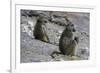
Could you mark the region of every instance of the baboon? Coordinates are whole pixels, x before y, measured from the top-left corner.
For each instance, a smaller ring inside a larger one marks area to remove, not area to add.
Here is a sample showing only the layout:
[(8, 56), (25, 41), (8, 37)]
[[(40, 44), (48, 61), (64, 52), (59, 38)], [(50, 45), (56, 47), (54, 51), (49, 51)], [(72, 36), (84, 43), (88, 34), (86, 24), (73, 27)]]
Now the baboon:
[(47, 19), (41, 16), (39, 16), (37, 20), (37, 22), (34, 28), (34, 35), (35, 39), (37, 39), (45, 42), (49, 42), (49, 39), (45, 29), (46, 27), (46, 23), (49, 21)]
[(78, 41), (78, 37), (75, 37), (73, 33), (75, 33), (76, 29), (75, 31), (74, 23), (73, 25), (70, 21), (68, 25), (67, 24), (65, 30), (63, 31), (59, 41), (59, 48), (60, 52), (64, 55), (73, 56), (75, 55), (75, 51), (76, 45), (77, 45), (79, 40)]

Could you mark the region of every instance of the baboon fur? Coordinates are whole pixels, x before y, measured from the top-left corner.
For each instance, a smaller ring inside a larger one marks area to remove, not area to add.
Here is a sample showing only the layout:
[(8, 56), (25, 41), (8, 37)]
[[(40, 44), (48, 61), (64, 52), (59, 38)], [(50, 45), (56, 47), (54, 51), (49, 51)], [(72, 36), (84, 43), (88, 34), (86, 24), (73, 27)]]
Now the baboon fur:
[(49, 21), (47, 19), (41, 16), (39, 16), (36, 24), (34, 28), (34, 33), (35, 39), (37, 39), (45, 42), (49, 42), (49, 39), (45, 29), (46, 27), (46, 25), (45, 24)]
[(74, 25), (75, 24), (69, 23), (70, 24), (66, 25), (66, 27), (64, 31), (63, 31), (59, 41), (59, 48), (60, 52), (64, 55), (74, 56), (75, 54), (75, 50), (76, 46), (78, 43), (78, 37), (74, 37), (74, 34), (72, 34), (76, 31)]

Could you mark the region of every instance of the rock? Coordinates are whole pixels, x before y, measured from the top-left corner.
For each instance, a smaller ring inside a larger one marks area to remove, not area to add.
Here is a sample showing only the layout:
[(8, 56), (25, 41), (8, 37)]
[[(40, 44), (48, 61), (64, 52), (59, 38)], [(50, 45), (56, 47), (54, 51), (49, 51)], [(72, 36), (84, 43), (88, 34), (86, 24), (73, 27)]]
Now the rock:
[[(21, 61), (22, 63), (33, 62), (39, 62), (56, 61), (61, 61), (78, 60), (87, 60), (89, 57), (89, 37), (90, 39), (89, 32), (89, 13), (83, 13), (77, 12), (79, 13), (69, 12), (57, 12), (57, 11), (55, 12), (51, 11), (29, 10), (21, 10), (21, 41), (20, 39), (21, 43)], [(74, 24), (77, 31), (77, 34), (76, 34), (79, 38), (79, 44), (75, 53), (76, 53), (76, 56), (72, 56), (72, 57), (63, 55), (59, 54), (61, 55), (55, 55), (55, 58), (53, 58), (52, 59), (51, 54), (55, 51), (59, 52), (59, 40), (62, 33), (65, 28), (65, 27), (67, 24), (67, 22), (64, 17), (67, 16), (70, 21)], [(47, 21), (45, 29), (46, 30), (48, 37), (50, 40), (50, 42), (48, 43), (35, 39), (34, 38), (34, 34), (33, 36), (34, 30), (34, 26), (36, 25), (37, 21), (37, 20), (39, 16), (43, 16), (44, 18), (48, 19), (48, 23)]]
[(33, 17), (29, 18), (31, 17), (22, 17), (22, 19), (21, 24), (22, 22), (21, 27), (21, 32), (25, 32), (32, 38), (34, 38), (33, 31), (34, 31), (34, 27), (37, 21), (37, 18)]
[(88, 60), (89, 58), (89, 48), (85, 47), (87, 48), (82, 48), (77, 51), (77, 57), (78, 55), (81, 59), (85, 60)]
[(21, 60), (22, 62), (26, 62), (30, 61), (30, 60), (34, 62), (37, 61), (41, 62), (42, 61), (50, 61), (51, 60), (51, 56), (49, 55), (51, 55), (53, 51), (58, 51), (58, 46), (57, 46), (47, 43), (34, 39), (33, 39), (25, 32), (21, 32)]
[(81, 60), (81, 58), (77, 56), (69, 56), (60, 54), (58, 55), (54, 55), (54, 56), (53, 60), (56, 61), (64, 61), (77, 60)]
[(57, 15), (53, 15), (52, 18), (51, 22), (52, 22), (59, 25), (64, 26), (68, 25), (67, 24), (67, 22), (64, 17), (59, 16)]

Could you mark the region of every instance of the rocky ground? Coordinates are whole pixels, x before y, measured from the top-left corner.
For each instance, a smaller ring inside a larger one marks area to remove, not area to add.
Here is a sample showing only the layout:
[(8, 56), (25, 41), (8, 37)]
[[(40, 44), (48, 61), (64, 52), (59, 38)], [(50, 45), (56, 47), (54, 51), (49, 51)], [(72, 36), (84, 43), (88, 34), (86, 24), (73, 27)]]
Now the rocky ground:
[[(61, 61), (78, 60), (85, 60), (89, 59), (89, 13), (70, 12), (60, 12), (44, 11), (39, 11), (25, 10), (21, 10), (21, 40), (20, 39), (21, 43), (21, 63), (36, 62), (40, 62), (57, 61)], [(68, 22), (66, 21), (64, 17), (67, 17), (75, 26), (76, 31), (77, 29), (76, 34), (79, 38), (79, 43), (76, 49), (75, 56), (72, 56), (72, 57), (60, 54), (54, 54), (54, 57), (51, 56), (52, 53), (56, 51), (56, 52), (60, 52), (59, 49), (59, 45), (58, 47), (59, 41), (59, 39), (62, 33), (65, 28), (65, 24), (66, 26)], [(39, 15), (41, 15), (47, 19), (47, 21), (45, 29), (50, 41), (50, 43), (48, 43), (35, 39), (33, 34), (34, 32), (34, 26), (35, 26)]]

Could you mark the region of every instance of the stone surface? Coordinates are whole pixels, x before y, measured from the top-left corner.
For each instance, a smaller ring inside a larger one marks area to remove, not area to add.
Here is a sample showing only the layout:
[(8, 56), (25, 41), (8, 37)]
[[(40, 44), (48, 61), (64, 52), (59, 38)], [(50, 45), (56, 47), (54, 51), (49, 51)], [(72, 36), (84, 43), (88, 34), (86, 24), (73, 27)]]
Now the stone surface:
[[(38, 11), (26, 10), (22, 10), (21, 13), (21, 41), (20, 39), (21, 43), (21, 63), (34, 62), (39, 62), (56, 61), (60, 61), (77, 60), (87, 60), (89, 57), (89, 36), (90, 38), (89, 33), (89, 13), (69, 12), (60, 12), (44, 11)], [(54, 51), (59, 52), (59, 45), (58, 47), (60, 37), (67, 24), (67, 22), (64, 17), (66, 16), (75, 26), (76, 30), (76, 34), (79, 38), (79, 43), (76, 50), (76, 56), (72, 57), (67, 56), (59, 54), (60, 55), (56, 56), (58, 54), (55, 54), (55, 58), (52, 58), (51, 55)], [(34, 34), (33, 36), (34, 30), (34, 26), (35, 26), (37, 22), (38, 16), (42, 16), (48, 19), (48, 22), (46, 24), (46, 28), (45, 28), (47, 32), (47, 34), (50, 40), (50, 43), (48, 43), (38, 40), (34, 39)]]

